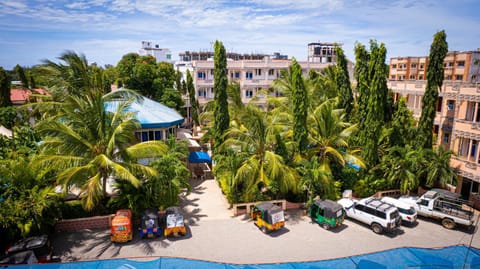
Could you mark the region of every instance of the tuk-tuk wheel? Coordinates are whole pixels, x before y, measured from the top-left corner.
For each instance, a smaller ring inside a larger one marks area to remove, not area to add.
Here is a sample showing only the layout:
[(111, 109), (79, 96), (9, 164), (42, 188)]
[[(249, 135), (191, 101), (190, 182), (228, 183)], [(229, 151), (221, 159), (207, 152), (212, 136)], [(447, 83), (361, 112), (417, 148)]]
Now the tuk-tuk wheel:
[(329, 230), (330, 229), (330, 225), (328, 223), (324, 222), (322, 225), (322, 226), (325, 230)]
[(261, 229), (261, 230), (265, 235), (267, 233), (267, 229), (264, 225)]

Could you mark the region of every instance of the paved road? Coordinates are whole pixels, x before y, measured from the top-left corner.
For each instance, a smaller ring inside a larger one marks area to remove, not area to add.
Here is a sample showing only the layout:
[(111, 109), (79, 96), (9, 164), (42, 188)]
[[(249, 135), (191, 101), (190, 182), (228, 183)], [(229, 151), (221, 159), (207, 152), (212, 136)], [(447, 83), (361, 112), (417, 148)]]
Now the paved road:
[(55, 251), (64, 261), (118, 258), (172, 256), (220, 262), (244, 264), (320, 260), (356, 255), (400, 247), (441, 247), (459, 244), (469, 245), (471, 239), (473, 246), (480, 248), (480, 236), (461, 229), (449, 230), (442, 227), (438, 222), (420, 219), (415, 227), (402, 227), (396, 234), (378, 235), (362, 224), (347, 219), (339, 229), (327, 231), (312, 222), (299, 211), (290, 211), (286, 213), (286, 228), (272, 235), (265, 235), (245, 216), (233, 217), (221, 192), (214, 180), (195, 181), (193, 192), (182, 200), (188, 222), (188, 236), (180, 238), (139, 239), (136, 234), (133, 241), (125, 244), (116, 244), (109, 242), (109, 229), (83, 231), (57, 234), (54, 243)]

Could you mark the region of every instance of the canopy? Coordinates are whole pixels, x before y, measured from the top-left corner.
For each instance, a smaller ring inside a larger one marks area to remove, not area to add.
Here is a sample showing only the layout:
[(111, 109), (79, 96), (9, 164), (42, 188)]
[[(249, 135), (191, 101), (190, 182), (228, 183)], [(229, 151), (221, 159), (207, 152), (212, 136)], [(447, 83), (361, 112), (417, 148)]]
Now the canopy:
[(191, 152), (189, 155), (188, 159), (190, 163), (211, 163), (212, 161), (210, 157), (207, 152), (200, 151), (198, 152)]

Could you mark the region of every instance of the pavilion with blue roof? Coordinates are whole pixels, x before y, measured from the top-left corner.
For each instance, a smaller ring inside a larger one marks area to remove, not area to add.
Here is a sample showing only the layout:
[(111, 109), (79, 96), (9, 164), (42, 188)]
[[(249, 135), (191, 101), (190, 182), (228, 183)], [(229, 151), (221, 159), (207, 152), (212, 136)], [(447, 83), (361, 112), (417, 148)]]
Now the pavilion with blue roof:
[[(171, 134), (175, 136), (179, 125), (183, 123), (184, 119), (177, 111), (162, 104), (145, 97), (131, 104), (126, 111), (130, 112), (134, 112), (136, 119), (141, 123), (141, 129), (135, 132), (137, 139), (141, 142), (153, 140), (167, 140)], [(107, 111), (114, 112), (118, 107), (121, 101), (112, 101), (105, 104)]]

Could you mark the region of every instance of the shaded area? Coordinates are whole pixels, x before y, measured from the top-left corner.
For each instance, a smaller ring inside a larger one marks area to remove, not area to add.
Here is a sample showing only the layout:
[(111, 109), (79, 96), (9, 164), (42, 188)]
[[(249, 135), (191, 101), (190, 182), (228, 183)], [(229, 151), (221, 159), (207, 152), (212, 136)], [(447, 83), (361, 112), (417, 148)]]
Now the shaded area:
[(466, 268), (477, 268), (480, 260), (480, 251), (475, 248), (469, 248), (462, 245), (437, 249), (417, 248), (400, 248), (368, 254), (323, 261), (285, 263), (273, 264), (251, 264), (247, 265), (235, 264), (229, 264), (177, 258), (159, 258), (144, 262), (125, 259), (65, 263), (19, 266), (14, 268), (52, 269), (59, 268), (67, 268), (71, 269), (80, 268), (140, 268), (144, 269), (157, 268), (206, 268), (245, 269), (250, 268), (267, 269), (271, 268), (288, 269), (295, 268), (299, 269), (316, 268), (344, 268), (348, 269), (363, 268), (401, 269), (406, 268), (463, 268), (465, 263)]

